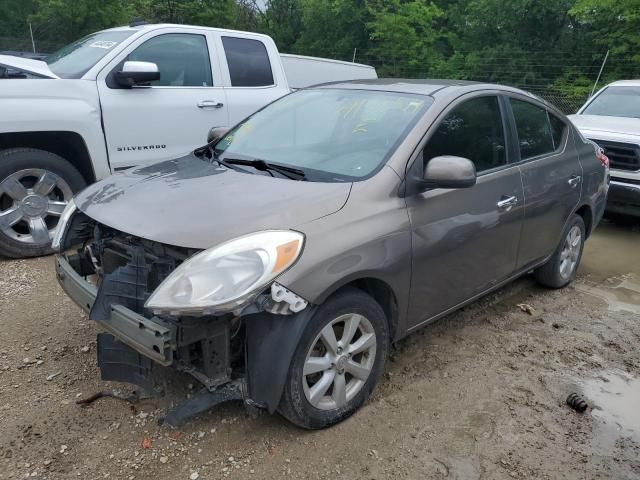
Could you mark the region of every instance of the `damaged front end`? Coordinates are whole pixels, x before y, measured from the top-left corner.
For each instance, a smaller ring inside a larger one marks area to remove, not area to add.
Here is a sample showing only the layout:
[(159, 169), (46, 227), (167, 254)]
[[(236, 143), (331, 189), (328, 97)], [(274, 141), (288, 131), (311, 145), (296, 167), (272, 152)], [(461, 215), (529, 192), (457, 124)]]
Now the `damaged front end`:
[[(108, 333), (98, 334), (98, 362), (103, 380), (121, 381), (136, 384), (151, 394), (159, 394), (166, 367), (193, 376), (202, 386), (202, 391), (169, 412), (164, 422), (175, 426), (223, 401), (238, 399), (250, 406), (277, 408), (283, 365), (270, 361), (278, 371), (269, 370), (264, 361), (269, 359), (269, 349), (286, 348), (266, 336), (283, 333), (283, 319), (290, 320), (308, 307), (306, 301), (271, 279), (272, 273), (262, 275), (270, 281), (251, 291), (253, 276), (233, 264), (256, 260), (261, 254), (247, 259), (231, 247), (221, 253), (165, 245), (124, 233), (96, 222), (83, 213), (75, 210), (68, 220), (59, 249), (64, 250), (75, 244), (75, 250), (56, 256), (56, 270), (59, 282), (68, 295), (79, 305)], [(269, 269), (282, 268), (277, 257), (267, 265)], [(224, 278), (203, 279), (210, 270), (213, 277), (225, 274)], [(221, 282), (245, 282), (232, 288)], [(273, 375), (272, 383), (265, 382), (265, 376)], [(225, 288), (234, 294), (240, 292), (234, 297), (224, 292)]]

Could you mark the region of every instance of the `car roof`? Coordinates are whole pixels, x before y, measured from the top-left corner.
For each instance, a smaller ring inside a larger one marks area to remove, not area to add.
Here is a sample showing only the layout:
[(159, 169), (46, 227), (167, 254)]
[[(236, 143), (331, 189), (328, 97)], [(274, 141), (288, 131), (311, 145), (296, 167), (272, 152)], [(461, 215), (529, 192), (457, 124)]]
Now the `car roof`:
[(229, 29), (192, 25), (164, 23), (143, 23), (132, 26), (122, 26), (110, 28), (102, 31), (150, 31), (171, 28), (178, 28), (186, 30), (192, 29), (212, 31), (223, 33), (234, 33), (253, 36), (257, 37), (270, 38), (268, 35), (252, 32)]
[(410, 79), (380, 78), (374, 79), (331, 82), (314, 86), (309, 88), (334, 88), (368, 90), (415, 94), (434, 96), (441, 92), (452, 93), (452, 90), (463, 90), (467, 92), (478, 90), (499, 90), (523, 94), (533, 98), (540, 99), (528, 92), (511, 87), (496, 84), (476, 82), (463, 80), (443, 79)]

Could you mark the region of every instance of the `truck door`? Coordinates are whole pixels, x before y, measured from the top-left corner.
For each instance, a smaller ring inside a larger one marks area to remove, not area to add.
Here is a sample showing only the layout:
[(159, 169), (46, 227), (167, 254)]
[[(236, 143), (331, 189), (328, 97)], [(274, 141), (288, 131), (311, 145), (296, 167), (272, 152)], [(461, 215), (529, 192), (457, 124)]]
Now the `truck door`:
[[(98, 85), (106, 142), (112, 170), (151, 163), (181, 156), (206, 143), (207, 132), (213, 126), (229, 126), (228, 108), (213, 40), (207, 31), (194, 29), (169, 28), (153, 31), (137, 40), (98, 75)], [(114, 81), (114, 74), (127, 60), (151, 62), (156, 64), (160, 72), (160, 80), (154, 82), (148, 87), (123, 88)]]

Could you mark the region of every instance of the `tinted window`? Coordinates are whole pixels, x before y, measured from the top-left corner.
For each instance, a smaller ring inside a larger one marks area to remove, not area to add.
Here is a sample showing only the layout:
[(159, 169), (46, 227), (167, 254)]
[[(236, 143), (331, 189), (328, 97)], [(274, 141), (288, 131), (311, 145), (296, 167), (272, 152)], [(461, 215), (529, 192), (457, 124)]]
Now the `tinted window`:
[(582, 113), (585, 115), (599, 115), (625, 117), (640, 118), (640, 87), (630, 86), (615, 86), (608, 87), (594, 99)]
[(477, 98), (464, 102), (449, 113), (439, 126), (437, 130), (428, 143), (424, 151), (424, 158), (426, 162), (432, 158), (444, 155), (450, 155), (464, 157), (473, 161), (478, 172), (498, 167), (506, 164), (504, 131), (497, 97), (490, 96)]
[(510, 99), (515, 119), (520, 149), (521, 159), (526, 159), (553, 152), (555, 150), (553, 137), (549, 119), (546, 109), (539, 107), (528, 102), (512, 99)]
[(204, 36), (193, 34), (164, 34), (153, 38), (142, 44), (128, 56), (128, 60), (152, 62), (158, 65), (161, 80), (151, 83), (155, 86), (176, 86), (205, 87), (213, 85), (207, 42)]
[(266, 48), (262, 42), (255, 40), (230, 37), (222, 37), (223, 44), (230, 74), (232, 86), (249, 87), (274, 85), (272, 72)]
[(566, 124), (561, 120), (552, 114), (548, 114), (551, 126), (552, 133), (555, 150), (557, 150), (562, 147), (562, 142), (566, 128)]

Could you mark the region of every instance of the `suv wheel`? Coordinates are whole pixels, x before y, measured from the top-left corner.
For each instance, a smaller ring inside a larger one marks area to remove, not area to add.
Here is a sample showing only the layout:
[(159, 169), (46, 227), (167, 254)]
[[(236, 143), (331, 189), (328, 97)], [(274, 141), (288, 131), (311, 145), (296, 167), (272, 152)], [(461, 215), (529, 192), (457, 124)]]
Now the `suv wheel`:
[(295, 424), (305, 428), (314, 429), (324, 428), (339, 422), (350, 416), (368, 399), (380, 376), (388, 350), (389, 338), (387, 319), (380, 305), (371, 297), (360, 290), (348, 289), (335, 295), (319, 308), (307, 326), (294, 355), (279, 408), (280, 413)]
[(551, 288), (560, 288), (564, 287), (573, 281), (577, 273), (583, 250), (586, 233), (585, 225), (583, 219), (578, 215), (573, 215), (565, 229), (560, 243), (553, 255), (544, 265), (535, 270), (534, 275), (536, 279), (541, 285)]
[(86, 183), (81, 175), (71, 164), (61, 157), (52, 153), (36, 149), (16, 148), (0, 152), (0, 254), (9, 257), (17, 258), (43, 255), (51, 253), (50, 245), (52, 236), (62, 212), (75, 193), (84, 187)]

